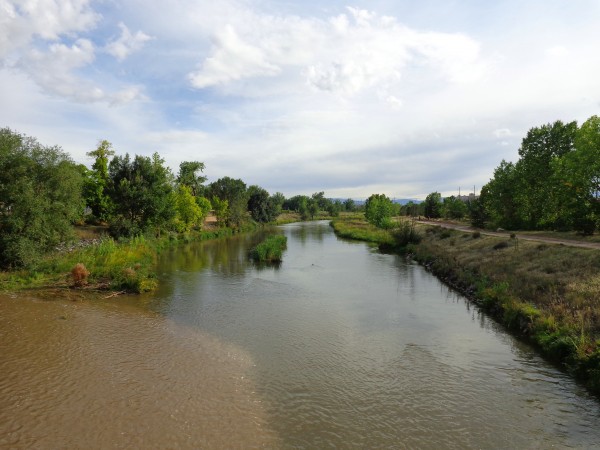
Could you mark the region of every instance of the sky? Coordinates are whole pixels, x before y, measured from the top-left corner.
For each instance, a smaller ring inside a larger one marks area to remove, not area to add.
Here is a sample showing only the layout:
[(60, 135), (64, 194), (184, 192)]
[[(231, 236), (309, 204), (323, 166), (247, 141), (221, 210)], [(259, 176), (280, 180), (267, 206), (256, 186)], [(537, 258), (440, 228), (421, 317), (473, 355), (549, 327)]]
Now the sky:
[(394, 198), (423, 198), (434, 190), (448, 196), (480, 189), (503, 159), (516, 162), (521, 140), (530, 128), (559, 120), (583, 122), (600, 111), (600, 0), (498, 0), (494, 2), (441, 0), (302, 1), (242, 0), (0, 0), (0, 126), (37, 138), (43, 145), (59, 145), (76, 161), (91, 166), (92, 160), (85, 155), (104, 139), (111, 142), (117, 154), (149, 155), (157, 151), (176, 174), (181, 161), (203, 161), (208, 182), (227, 176), (289, 196), (324, 191), (327, 197), (363, 199), (376, 192)]

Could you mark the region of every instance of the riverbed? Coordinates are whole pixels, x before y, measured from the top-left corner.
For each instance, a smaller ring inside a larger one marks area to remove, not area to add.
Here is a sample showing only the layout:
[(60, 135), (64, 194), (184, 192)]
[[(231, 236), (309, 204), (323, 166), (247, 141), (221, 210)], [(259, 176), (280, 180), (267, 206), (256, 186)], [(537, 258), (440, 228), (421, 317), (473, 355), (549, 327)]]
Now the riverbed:
[(534, 350), (506, 333), (472, 305), (419, 266), (399, 256), (382, 254), (368, 245), (337, 238), (326, 222), (289, 224), (266, 233), (285, 233), (289, 244), (281, 265), (256, 265), (247, 259), (248, 250), (263, 236), (255, 234), (179, 247), (162, 254), (157, 268), (161, 286), (154, 294), (87, 299), (80, 298), (40, 299), (33, 296), (0, 297), (0, 446), (23, 448), (460, 448), (592, 448), (600, 446), (600, 403), (568, 377), (536, 355)]

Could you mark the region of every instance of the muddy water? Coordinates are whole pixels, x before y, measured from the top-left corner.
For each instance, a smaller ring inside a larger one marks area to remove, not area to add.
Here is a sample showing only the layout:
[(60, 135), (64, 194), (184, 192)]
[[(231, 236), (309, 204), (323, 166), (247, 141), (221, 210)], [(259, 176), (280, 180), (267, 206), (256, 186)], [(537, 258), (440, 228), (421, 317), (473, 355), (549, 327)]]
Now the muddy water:
[(178, 326), (158, 315), (144, 312), (124, 305), (96, 302), (43, 301), (27, 298), (3, 298), (0, 302), (0, 448), (236, 448), (242, 443), (250, 447), (277, 446), (274, 434), (269, 431), (263, 408), (252, 383), (245, 375), (254, 364), (248, 352), (197, 331)]
[(396, 256), (379, 254), (366, 245), (338, 240), (325, 223), (287, 225), (278, 230), (288, 235), (288, 249), (280, 267), (254, 265), (247, 260), (247, 251), (261, 236), (245, 236), (188, 246), (163, 254), (159, 267), (160, 289), (151, 295), (89, 301), (52, 301), (0, 298), (0, 447), (177, 448), (600, 448), (600, 404), (563, 374), (539, 358), (531, 348), (512, 338), (420, 267)]

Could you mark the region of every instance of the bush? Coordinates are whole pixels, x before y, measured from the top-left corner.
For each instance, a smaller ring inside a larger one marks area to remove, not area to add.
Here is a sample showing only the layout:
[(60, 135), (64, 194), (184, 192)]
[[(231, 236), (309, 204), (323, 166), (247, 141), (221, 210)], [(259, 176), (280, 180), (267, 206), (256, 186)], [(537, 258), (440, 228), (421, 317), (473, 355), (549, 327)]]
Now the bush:
[(399, 247), (405, 247), (410, 244), (417, 244), (421, 242), (422, 238), (421, 234), (415, 229), (414, 221), (403, 220), (399, 224), (397, 228), (392, 232), (395, 244)]
[(495, 250), (503, 249), (509, 247), (509, 245), (507, 241), (501, 241), (494, 245), (493, 248)]
[(282, 235), (275, 235), (267, 238), (250, 251), (250, 256), (253, 260), (263, 262), (281, 262), (283, 252), (287, 247), (287, 237)]
[(472, 237), (473, 239), (477, 239), (481, 237), (481, 233), (478, 231), (474, 231), (476, 232), (472, 233)]

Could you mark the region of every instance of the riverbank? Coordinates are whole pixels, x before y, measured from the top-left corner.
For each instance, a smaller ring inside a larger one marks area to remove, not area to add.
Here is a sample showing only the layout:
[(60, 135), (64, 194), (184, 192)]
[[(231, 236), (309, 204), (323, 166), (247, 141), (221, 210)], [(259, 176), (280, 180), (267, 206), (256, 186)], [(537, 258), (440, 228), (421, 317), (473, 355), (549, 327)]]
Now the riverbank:
[[(416, 224), (423, 241), (396, 250), (406, 252), (448, 284), (460, 291), (512, 331), (534, 343), (546, 357), (554, 361), (585, 384), (593, 393), (600, 394), (600, 251), (596, 250), (522, 240), (505, 236), (493, 236), (448, 229), (437, 226)], [(337, 234), (343, 237), (368, 241), (389, 248), (393, 238), (390, 232), (373, 227), (363, 219), (355, 217), (332, 220), (332, 225)]]
[(157, 280), (154, 270), (157, 255), (163, 250), (179, 244), (227, 237), (239, 232), (254, 230), (256, 225), (250, 224), (240, 230), (223, 227), (210, 227), (206, 229), (177, 234), (173, 233), (165, 234), (159, 237), (149, 237), (141, 236), (130, 239), (117, 241), (106, 235), (97, 236), (87, 245), (76, 245), (66, 248), (60, 248), (55, 252), (46, 256), (30, 267), (19, 270), (0, 272), (0, 291), (16, 291), (26, 289), (76, 289), (84, 291), (112, 291), (116, 293), (130, 292), (139, 293), (156, 289)]

